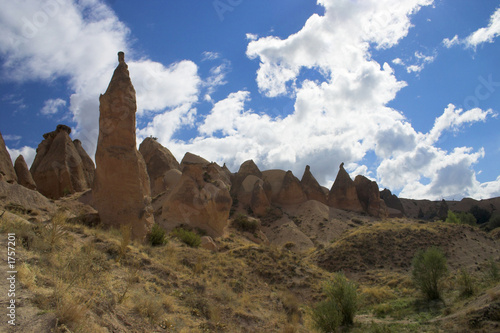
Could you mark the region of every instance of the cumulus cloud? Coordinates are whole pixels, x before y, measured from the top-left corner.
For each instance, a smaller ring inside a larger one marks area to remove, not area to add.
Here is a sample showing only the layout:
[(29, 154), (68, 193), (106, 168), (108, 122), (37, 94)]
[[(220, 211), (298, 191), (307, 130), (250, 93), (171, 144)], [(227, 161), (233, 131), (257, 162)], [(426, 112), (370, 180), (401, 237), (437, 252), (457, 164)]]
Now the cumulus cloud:
[(59, 112), (62, 107), (66, 106), (66, 101), (60, 98), (56, 98), (58, 99), (52, 99), (46, 100), (40, 112), (43, 115), (48, 116), (53, 115)]
[(31, 147), (25, 146), (19, 149), (12, 149), (7, 147), (7, 151), (9, 152), (13, 165), (19, 155), (23, 155), (24, 158), (29, 168), (34, 160), (36, 153), (36, 149), (35, 149)]
[[(5, 78), (19, 83), (41, 80), (49, 82), (58, 78), (67, 78), (72, 93), (69, 99), (69, 108), (76, 126), (73, 136), (80, 139), (90, 156), (94, 156), (98, 134), (98, 96), (105, 91), (117, 62), (116, 51), (121, 50), (125, 52), (137, 94), (139, 117), (147, 111), (154, 112), (190, 109), (192, 103), (196, 103), (200, 81), (196, 65), (192, 61), (184, 60), (167, 66), (146, 58), (134, 59), (135, 53), (128, 45), (129, 29), (104, 2), (96, 0), (87, 0), (76, 3), (70, 0), (25, 0), (20, 7), (18, 2), (4, 2), (0, 16), (0, 27), (3, 33), (0, 37), (0, 53), (3, 57), (2, 72)], [(46, 111), (50, 113), (56, 109), (48, 107)]]
[(475, 48), (479, 45), (485, 43), (493, 43), (495, 38), (497, 38), (500, 34), (500, 7), (495, 10), (495, 12), (491, 15), (489, 23), (487, 27), (483, 27), (475, 31), (471, 34), (465, 38), (461, 39), (456, 34), (452, 39), (446, 38), (443, 41), (443, 45), (448, 48), (450, 48), (455, 45), (463, 44), (466, 48)]

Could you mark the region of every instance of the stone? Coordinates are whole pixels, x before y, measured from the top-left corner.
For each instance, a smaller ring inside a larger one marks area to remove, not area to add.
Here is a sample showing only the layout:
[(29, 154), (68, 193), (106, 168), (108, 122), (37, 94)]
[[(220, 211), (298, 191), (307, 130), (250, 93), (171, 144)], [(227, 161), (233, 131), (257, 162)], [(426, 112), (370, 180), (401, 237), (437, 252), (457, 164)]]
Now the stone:
[(181, 178), (177, 184), (168, 195), (165, 200), (162, 207), (162, 219), (159, 223), (166, 229), (171, 229), (180, 224), (186, 224), (194, 228), (199, 228), (206, 231), (209, 236), (214, 237), (219, 237), (223, 235), (224, 231), (228, 224), (229, 215), (232, 204), (232, 199), (229, 191), (231, 186), (224, 182), (223, 178), (208, 178), (210, 165), (196, 164), (188, 164), (184, 166)]
[(36, 155), (31, 167), (30, 171), (37, 186), (37, 190), (48, 198), (57, 199), (66, 195), (87, 190), (92, 185), (88, 183), (84, 164), (76, 146), (69, 136), (71, 132), (71, 128), (65, 125), (58, 125), (55, 131), (43, 134), (44, 139), (38, 146)]
[(293, 175), (292, 171), (287, 171), (283, 179), (281, 187), (276, 198), (276, 202), (281, 205), (296, 205), (307, 201), (307, 197), (302, 188), (300, 181)]
[(380, 194), (378, 186), (376, 182), (370, 180), (364, 176), (360, 175), (355, 177), (354, 183), (359, 200), (362, 206), (364, 211), (370, 215), (377, 217), (385, 215), (383, 212), (385, 211), (385, 203), (382, 207), (380, 202), (384, 202), (380, 198)]
[(385, 203), (388, 209), (393, 209), (388, 212), (390, 213), (390, 216), (398, 213), (391, 211), (394, 210), (398, 210), (403, 215), (405, 215), (405, 211), (403, 206), (400, 200), (396, 195), (392, 194), (390, 190), (386, 189), (385, 189), (380, 192), (380, 196), (381, 198)]
[[(252, 175), (262, 180), (262, 173), (257, 166), (253, 160), (248, 160), (241, 164), (238, 172), (231, 178), (232, 184), (232, 188), (231, 192), (233, 195), (237, 195), (244, 180), (250, 175)], [(253, 184), (251, 184), (250, 191), (253, 189)]]
[(141, 144), (139, 148), (139, 151), (142, 155), (145, 161), (150, 181), (151, 191), (151, 195), (154, 197), (166, 190), (167, 186), (165, 178), (165, 174), (172, 169), (176, 170), (180, 170), (180, 165), (169, 150), (154, 139), (150, 137), (145, 139)]
[(300, 182), (305, 194), (306, 194), (308, 200), (315, 200), (320, 202), (327, 205), (327, 199), (324, 190), (320, 185), (312, 174), (310, 170), (310, 166), (307, 165), (301, 180)]
[(218, 251), (218, 247), (214, 240), (209, 236), (202, 236), (201, 239), (201, 247), (210, 251), (216, 252)]
[(263, 187), (267, 192), (268, 189), (270, 193), (268, 196), (271, 202), (275, 202), (279, 193), (281, 189), (286, 172), (283, 170), (272, 169), (274, 170), (267, 170), (262, 172), (262, 178), (267, 186)]
[(19, 184), (27, 188), (32, 190), (36, 190), (36, 184), (31, 174), (23, 156), (24, 155), (19, 155), (15, 161), (14, 166), (15, 171), (18, 179), (18, 184)]
[(328, 205), (335, 208), (356, 212), (363, 212), (363, 208), (359, 200), (354, 182), (344, 168), (344, 163), (342, 163), (339, 168), (339, 171), (336, 178), (334, 183), (331, 188), (328, 197)]
[(104, 95), (100, 95), (99, 135), (95, 159), (96, 167), (92, 190), (93, 204), (99, 213), (103, 226), (118, 228), (123, 225), (131, 226), (133, 239), (144, 240), (154, 224), (153, 210), (151, 205), (150, 186), (146, 165), (136, 146), (136, 94), (129, 75), (128, 67), (124, 60), (124, 54), (119, 52), (119, 63), (113, 74), (111, 81)]
[(258, 217), (263, 217), (267, 215), (271, 207), (271, 204), (264, 188), (264, 181), (256, 181), (253, 187), (252, 194), (250, 202), (250, 207), (254, 215)]
[(11, 158), (9, 153), (7, 149), (1, 133), (0, 134), (0, 181), (4, 181), (10, 183), (17, 183), (17, 176), (13, 166)]
[(195, 164), (206, 165), (210, 164), (210, 162), (200, 156), (187, 152), (183, 158), (180, 165), (180, 170), (183, 171), (184, 167), (187, 165), (191, 165)]
[(77, 139), (72, 141), (82, 161), (83, 170), (85, 179), (86, 179), (88, 186), (91, 187), (93, 183), (95, 171), (95, 165), (93, 161), (82, 146), (82, 144), (80, 140)]

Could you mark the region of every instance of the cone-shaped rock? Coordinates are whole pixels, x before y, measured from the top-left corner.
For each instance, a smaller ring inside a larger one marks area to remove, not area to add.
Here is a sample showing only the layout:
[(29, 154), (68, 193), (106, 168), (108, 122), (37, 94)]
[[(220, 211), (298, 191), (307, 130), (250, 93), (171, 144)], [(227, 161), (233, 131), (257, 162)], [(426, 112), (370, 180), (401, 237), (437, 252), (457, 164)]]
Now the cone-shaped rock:
[(17, 183), (17, 178), (12, 162), (9, 152), (7, 151), (5, 143), (0, 132), (0, 181), (5, 181), (9, 183)]
[(303, 190), (299, 180), (295, 177), (291, 171), (287, 171), (283, 179), (282, 185), (278, 193), (276, 201), (278, 204), (285, 205), (294, 205), (302, 203), (307, 201), (307, 197)]
[[(361, 175), (357, 175), (354, 182), (358, 196), (359, 201), (360, 201), (364, 211), (371, 215), (376, 217), (381, 216), (381, 202), (379, 189), (377, 183)], [(387, 206), (383, 205), (384, 209)]]
[(82, 161), (82, 165), (85, 179), (89, 185), (89, 187), (91, 187), (93, 183), (95, 171), (95, 164), (87, 153), (82, 146), (82, 144), (80, 140), (77, 139), (73, 141), (73, 143)]
[(265, 190), (263, 186), (264, 181), (256, 181), (254, 185), (250, 202), (250, 206), (255, 216), (260, 217), (266, 216), (271, 206)]
[(30, 172), (23, 156), (24, 155), (19, 155), (17, 159), (15, 160), (14, 167), (16, 174), (18, 178), (18, 183), (23, 186), (27, 188), (32, 190), (36, 190), (36, 184)]
[(168, 149), (152, 138), (147, 138), (140, 144), (139, 150), (145, 160), (150, 181), (151, 190), (151, 194), (153, 197), (165, 191), (167, 187), (165, 175), (168, 171), (173, 169), (180, 170), (180, 166), (179, 164), (173, 155)]
[(240, 188), (245, 179), (250, 175), (256, 176), (258, 178), (262, 179), (262, 173), (257, 166), (253, 160), (248, 160), (241, 164), (238, 172), (231, 178), (232, 184), (231, 193), (236, 196), (240, 190)]
[(136, 147), (136, 94), (129, 75), (128, 67), (124, 60), (124, 54), (119, 52), (119, 62), (107, 90), (100, 98), (99, 136), (95, 159), (96, 163), (96, 168), (93, 186), (93, 201), (104, 225), (116, 227), (129, 224), (132, 228), (132, 237), (136, 239), (144, 239), (154, 223), (151, 204), (149, 178), (144, 160)]
[(49, 198), (56, 199), (68, 194), (83, 191), (91, 187), (85, 176), (84, 165), (79, 153), (69, 135), (71, 132), (71, 128), (65, 125), (58, 125), (55, 131), (47, 133), (43, 135), (44, 139), (38, 146), (36, 155), (30, 170), (39, 192)]
[(328, 198), (328, 205), (340, 209), (353, 211), (358, 212), (362, 212), (363, 208), (359, 200), (354, 182), (350, 177), (343, 167), (344, 163), (342, 163), (339, 168), (339, 172), (338, 173), (335, 181), (329, 193)]
[(322, 188), (317, 181), (310, 171), (310, 167), (311, 166), (307, 165), (301, 180), (301, 185), (306, 195), (308, 200), (315, 200), (320, 202), (324, 204), (327, 204), (326, 196)]

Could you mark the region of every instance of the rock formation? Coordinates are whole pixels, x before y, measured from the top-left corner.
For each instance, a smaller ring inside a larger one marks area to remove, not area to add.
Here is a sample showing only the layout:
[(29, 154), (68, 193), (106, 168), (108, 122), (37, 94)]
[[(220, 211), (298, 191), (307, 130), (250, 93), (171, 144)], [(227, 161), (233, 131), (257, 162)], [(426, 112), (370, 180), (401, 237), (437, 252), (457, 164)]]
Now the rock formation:
[(328, 205), (340, 209), (347, 210), (357, 212), (362, 212), (363, 208), (359, 200), (358, 196), (354, 182), (350, 177), (343, 167), (344, 163), (342, 163), (339, 168), (339, 172), (338, 173), (335, 181), (329, 193), (328, 198)]
[(44, 139), (38, 146), (36, 155), (30, 170), (37, 187), (38, 191), (49, 198), (56, 199), (68, 194), (83, 191), (89, 188), (91, 185), (88, 181), (88, 172), (78, 150), (69, 135), (72, 129), (64, 125), (58, 125), (55, 131), (47, 133), (43, 135)]
[(370, 215), (378, 217), (386, 215), (385, 211), (386, 209), (385, 203), (381, 206), (382, 201), (380, 198), (380, 194), (378, 186), (376, 182), (370, 180), (364, 176), (359, 175), (355, 177), (354, 183), (359, 200), (362, 206), (364, 211)]
[[(247, 177), (251, 175), (259, 179), (262, 179), (262, 174), (258, 167), (253, 160), (248, 160), (241, 164), (238, 172), (231, 178), (232, 186), (231, 190), (231, 194), (236, 195), (240, 192), (240, 188)], [(253, 182), (250, 186), (250, 192), (253, 188)]]
[(322, 188), (317, 181), (310, 171), (310, 167), (311, 166), (307, 165), (301, 180), (301, 185), (306, 195), (308, 200), (315, 200), (320, 202), (327, 205), (327, 199), (325, 194)]
[(199, 164), (202, 165), (208, 165), (210, 162), (200, 156), (187, 152), (184, 156), (181, 162), (180, 166), (180, 170), (183, 171), (184, 167), (187, 165)]
[(96, 163), (96, 168), (93, 186), (93, 202), (100, 215), (102, 224), (106, 226), (119, 227), (123, 225), (131, 225), (133, 238), (143, 240), (150, 230), (154, 222), (151, 204), (149, 178), (144, 160), (136, 147), (136, 94), (129, 75), (128, 67), (124, 59), (124, 55), (121, 51), (118, 55), (119, 63), (113, 74), (111, 81), (104, 95), (100, 95), (99, 135), (95, 159)]
[(181, 178), (177, 184), (168, 195), (164, 202), (162, 209), (162, 221), (158, 222), (166, 229), (171, 229), (177, 225), (181, 224), (185, 224), (205, 230), (209, 236), (216, 237), (222, 236), (227, 225), (230, 211), (232, 204), (232, 200), (229, 192), (230, 184), (226, 183), (222, 177), (217, 177), (218, 173), (212, 171), (217, 169), (211, 164), (206, 165), (198, 164), (186, 164), (183, 169)]
[(279, 205), (296, 205), (307, 201), (307, 197), (303, 190), (299, 180), (293, 175), (292, 171), (287, 171), (283, 179), (282, 184), (277, 196), (276, 201)]
[(23, 156), (24, 155), (19, 155), (17, 159), (15, 160), (14, 167), (18, 180), (18, 184), (19, 184), (27, 188), (32, 190), (36, 190), (36, 184), (31, 174)]
[(264, 188), (264, 181), (255, 182), (253, 187), (252, 194), (250, 201), (250, 207), (254, 215), (258, 217), (262, 217), (266, 215), (271, 207), (269, 199)]
[(147, 138), (140, 144), (139, 151), (142, 155), (145, 161), (150, 181), (151, 190), (151, 194), (153, 197), (165, 191), (167, 187), (165, 176), (168, 171), (173, 169), (180, 170), (180, 166), (179, 164), (173, 155), (168, 149), (152, 138)]
[(17, 178), (12, 162), (9, 152), (7, 151), (5, 143), (0, 132), (0, 181), (5, 181), (9, 183), (17, 183)]
[(95, 165), (93, 161), (84, 149), (80, 140), (76, 139), (73, 143), (82, 161), (82, 165), (85, 179), (86, 179), (88, 186), (91, 187), (93, 183), (95, 171)]
[[(405, 211), (403, 206), (401, 202), (397, 196), (391, 193), (391, 191), (387, 189), (385, 189), (380, 192), (380, 196), (383, 201), (384, 201), (386, 205), (389, 210), (389, 217), (401, 217), (405, 215)], [(396, 211), (400, 211), (399, 215)], [(392, 210), (396, 210), (394, 212), (390, 211)]]

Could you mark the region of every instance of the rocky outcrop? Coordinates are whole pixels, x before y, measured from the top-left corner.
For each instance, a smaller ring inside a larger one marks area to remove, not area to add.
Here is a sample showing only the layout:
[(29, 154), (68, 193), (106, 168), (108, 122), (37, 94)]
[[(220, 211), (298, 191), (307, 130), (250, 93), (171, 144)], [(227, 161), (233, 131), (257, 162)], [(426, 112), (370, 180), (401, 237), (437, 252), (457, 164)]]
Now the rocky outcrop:
[(328, 198), (328, 205), (335, 208), (357, 212), (362, 212), (363, 208), (359, 200), (356, 188), (354, 182), (344, 168), (344, 163), (342, 163), (339, 168), (339, 172), (338, 173), (335, 181), (329, 193)]
[(378, 217), (387, 215), (385, 203), (380, 199), (380, 194), (378, 186), (376, 182), (370, 180), (364, 176), (359, 175), (355, 177), (354, 183), (359, 201), (362, 206), (364, 211), (370, 215)]
[(327, 199), (322, 187), (319, 184), (315, 178), (312, 174), (310, 170), (310, 166), (307, 165), (301, 180), (300, 182), (304, 192), (306, 195), (308, 200), (315, 200), (320, 202), (327, 205)]
[[(252, 175), (259, 179), (262, 179), (262, 173), (257, 166), (253, 160), (248, 160), (242, 163), (237, 173), (231, 178), (232, 186), (231, 193), (237, 196), (240, 191), (242, 184), (248, 176)], [(253, 190), (253, 182), (250, 186), (249, 191)]]
[(277, 195), (276, 202), (281, 205), (296, 205), (307, 201), (307, 197), (302, 188), (300, 181), (293, 175), (292, 171), (287, 171), (283, 179), (281, 187)]
[(82, 165), (84, 176), (86, 180), (89, 187), (91, 187), (93, 183), (95, 171), (95, 165), (93, 161), (84, 149), (80, 140), (76, 139), (73, 143), (82, 161)]
[(173, 155), (168, 149), (152, 138), (147, 138), (140, 144), (139, 151), (142, 155), (145, 161), (150, 181), (151, 190), (151, 194), (153, 197), (165, 191), (167, 187), (165, 176), (167, 172), (173, 169), (176, 170), (180, 170), (180, 166), (179, 164)]
[(180, 166), (180, 170), (183, 171), (184, 167), (188, 165), (193, 165), (197, 164), (202, 165), (206, 165), (210, 164), (210, 162), (200, 156), (187, 152), (184, 156), (181, 162)]
[(88, 181), (88, 175), (87, 168), (84, 163), (77, 148), (69, 136), (72, 130), (68, 126), (62, 125), (58, 125), (55, 131), (47, 133), (43, 135), (44, 139), (38, 146), (36, 155), (30, 170), (39, 192), (48, 197), (54, 199), (73, 193), (87, 190), (91, 185)]
[(198, 164), (188, 164), (184, 166), (181, 178), (177, 184), (167, 196), (162, 207), (162, 219), (159, 223), (166, 229), (171, 229), (180, 224), (186, 224), (192, 227), (202, 229), (206, 231), (209, 236), (216, 237), (222, 236), (227, 225), (230, 211), (232, 204), (232, 199), (229, 191), (230, 185), (226, 183), (222, 177), (217, 177), (217, 173), (210, 173), (210, 169), (217, 170), (214, 166)]
[(16, 160), (14, 164), (14, 168), (18, 179), (18, 184), (19, 184), (27, 188), (32, 190), (36, 190), (36, 184), (30, 172), (23, 156), (24, 155), (19, 155)]
[(0, 181), (5, 181), (9, 183), (17, 183), (17, 178), (12, 162), (9, 152), (7, 151), (5, 143), (0, 132)]
[(264, 188), (264, 181), (256, 181), (254, 185), (250, 202), (250, 207), (254, 215), (258, 217), (262, 217), (268, 214), (271, 205), (268, 196)]
[[(383, 201), (384, 201), (386, 205), (389, 210), (395, 210), (399, 211), (401, 215), (405, 216), (405, 211), (403, 206), (401, 202), (397, 196), (391, 193), (391, 191), (387, 189), (385, 189), (380, 192), (380, 196)], [(396, 212), (393, 213), (396, 214)]]
[(129, 75), (128, 67), (124, 59), (124, 55), (121, 51), (118, 57), (119, 63), (113, 74), (111, 81), (104, 95), (100, 95), (99, 135), (95, 159), (96, 163), (96, 170), (92, 190), (94, 207), (98, 210), (103, 225), (117, 228), (125, 224), (131, 226), (133, 239), (144, 240), (154, 223), (151, 204), (149, 178), (144, 160), (136, 147), (136, 94)]

